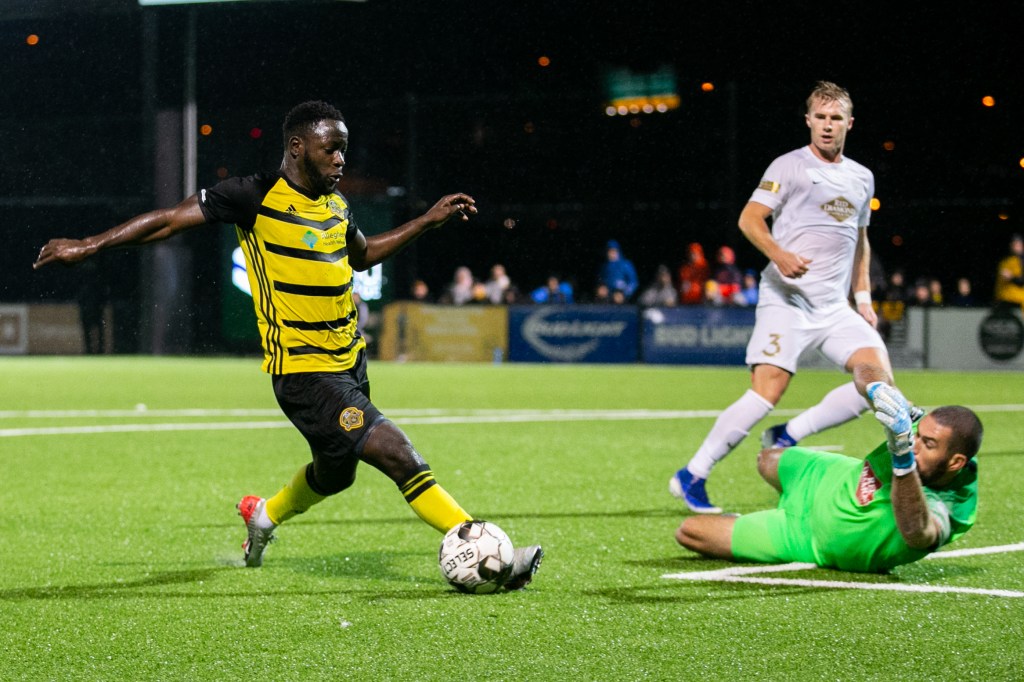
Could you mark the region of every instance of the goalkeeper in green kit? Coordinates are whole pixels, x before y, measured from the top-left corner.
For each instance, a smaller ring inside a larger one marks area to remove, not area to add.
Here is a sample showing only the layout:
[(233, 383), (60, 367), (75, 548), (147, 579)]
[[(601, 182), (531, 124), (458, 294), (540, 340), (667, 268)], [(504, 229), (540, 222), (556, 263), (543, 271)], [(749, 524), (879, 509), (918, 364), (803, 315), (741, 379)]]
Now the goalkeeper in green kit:
[(777, 508), (740, 516), (710, 515), (687, 517), (676, 532), (676, 540), (686, 548), (712, 558), (771, 563), (798, 561), (849, 571), (880, 572), (918, 560), (964, 534), (975, 522), (977, 499), (977, 455), (983, 435), (982, 423), (971, 409), (959, 406), (940, 407), (913, 421), (911, 407), (897, 388), (877, 381), (866, 388), (876, 416), (886, 432), (886, 441), (862, 460), (799, 447), (763, 449), (758, 456), (758, 470), (762, 477), (782, 494)]

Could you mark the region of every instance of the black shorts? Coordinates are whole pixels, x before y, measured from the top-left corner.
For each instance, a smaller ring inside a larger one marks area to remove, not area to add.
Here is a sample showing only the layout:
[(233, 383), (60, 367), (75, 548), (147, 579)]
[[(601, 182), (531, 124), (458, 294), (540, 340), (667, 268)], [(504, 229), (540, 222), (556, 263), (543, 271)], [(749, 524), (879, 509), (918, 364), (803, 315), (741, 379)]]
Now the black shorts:
[(274, 375), (272, 379), (275, 396), (284, 413), (308, 441), (312, 452), (316, 487), (326, 491), (334, 488), (333, 481), (336, 477), (347, 478), (353, 475), (367, 437), (383, 416), (370, 400), (370, 393), (365, 356), (361, 354), (354, 368), (341, 372), (320, 372)]

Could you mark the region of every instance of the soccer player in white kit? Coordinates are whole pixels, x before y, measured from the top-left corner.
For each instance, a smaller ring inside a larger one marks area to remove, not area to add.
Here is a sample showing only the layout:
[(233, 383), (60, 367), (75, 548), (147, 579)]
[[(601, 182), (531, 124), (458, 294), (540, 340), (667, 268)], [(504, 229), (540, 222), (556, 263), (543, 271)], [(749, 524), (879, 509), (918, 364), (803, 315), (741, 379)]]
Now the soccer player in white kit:
[[(853, 375), (853, 380), (828, 393), (819, 404), (786, 423), (765, 431), (765, 446), (786, 447), (809, 435), (855, 418), (869, 408), (867, 385), (881, 381), (889, 391), (893, 375), (884, 343), (875, 328), (878, 319), (871, 305), (869, 273), (870, 248), (867, 236), (875, 180), (870, 170), (842, 154), (846, 137), (853, 124), (851, 95), (833, 82), (819, 82), (808, 98), (805, 119), (810, 132), (810, 144), (774, 159), (740, 215), (739, 226), (745, 237), (771, 261), (762, 272), (754, 330), (747, 347), (746, 362), (751, 368), (752, 387), (721, 414), (690, 462), (670, 479), (670, 491), (696, 513), (721, 513), (709, 500), (704, 486), (713, 466), (733, 450), (782, 398), (804, 349), (816, 348), (837, 365)], [(856, 310), (848, 302), (852, 289)]]

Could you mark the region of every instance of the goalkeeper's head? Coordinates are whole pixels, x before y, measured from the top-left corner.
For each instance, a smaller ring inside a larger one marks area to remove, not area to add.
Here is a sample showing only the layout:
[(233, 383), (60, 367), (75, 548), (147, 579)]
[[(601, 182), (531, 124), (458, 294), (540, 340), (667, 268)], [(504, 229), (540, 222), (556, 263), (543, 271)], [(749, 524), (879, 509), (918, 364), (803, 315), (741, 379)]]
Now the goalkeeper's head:
[(926, 485), (939, 486), (949, 483), (963, 468), (975, 468), (974, 459), (980, 448), (983, 435), (983, 428), (980, 420), (971, 409), (961, 406), (943, 406), (930, 411), (920, 422), (915, 443), (914, 453), (921, 481)]

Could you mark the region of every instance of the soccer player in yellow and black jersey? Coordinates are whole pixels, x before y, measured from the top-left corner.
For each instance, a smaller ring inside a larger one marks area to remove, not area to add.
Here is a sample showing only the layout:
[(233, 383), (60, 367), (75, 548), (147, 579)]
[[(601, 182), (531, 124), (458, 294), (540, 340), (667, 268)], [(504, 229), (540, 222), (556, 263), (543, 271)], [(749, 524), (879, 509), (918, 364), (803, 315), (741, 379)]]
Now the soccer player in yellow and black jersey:
[[(311, 445), (312, 458), (272, 497), (245, 496), (237, 505), (248, 530), (244, 548), (246, 566), (258, 567), (276, 526), (353, 484), (359, 461), (367, 462), (393, 480), (417, 516), (442, 533), (472, 518), (436, 481), (430, 469), (403, 432), (372, 404), (366, 370), (365, 343), (357, 328), (352, 293), (353, 270), (365, 270), (395, 254), (413, 240), (457, 216), (464, 221), (477, 212), (473, 198), (461, 193), (444, 196), (423, 215), (385, 233), (368, 237), (359, 230), (346, 200), (336, 189), (343, 172), (350, 133), (340, 112), (326, 102), (312, 101), (298, 105), (284, 118), (284, 156), (278, 171), (227, 180), (189, 197), (174, 207), (146, 212), (102, 233), (79, 240), (53, 239), (42, 247), (34, 268), (55, 262), (74, 264), (108, 248), (154, 242), (205, 224), (234, 223), (245, 256), (264, 354), (263, 368), (269, 375), (280, 407)], [(514, 569), (504, 587), (518, 590), (530, 581), (544, 553), (536, 546), (517, 548)]]

